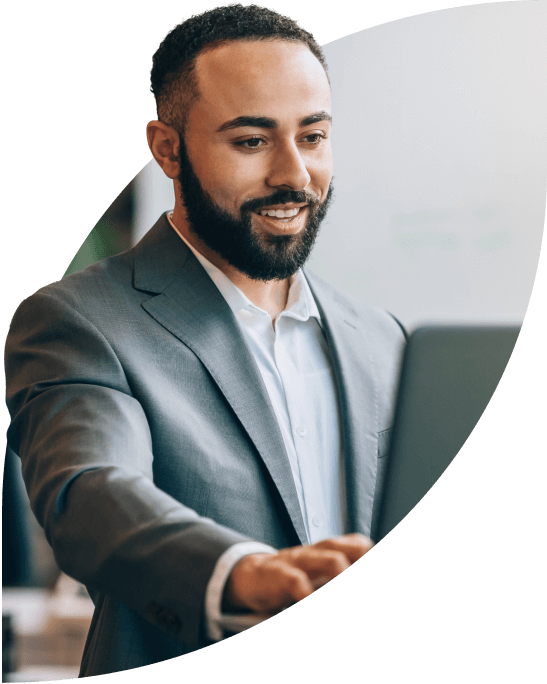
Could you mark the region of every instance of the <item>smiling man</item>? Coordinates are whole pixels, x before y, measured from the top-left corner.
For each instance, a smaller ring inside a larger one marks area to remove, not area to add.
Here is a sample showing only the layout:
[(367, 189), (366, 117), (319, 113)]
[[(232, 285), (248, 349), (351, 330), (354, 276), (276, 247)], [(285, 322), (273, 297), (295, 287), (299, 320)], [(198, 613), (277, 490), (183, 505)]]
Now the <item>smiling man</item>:
[(10, 413), (9, 446), (21, 456), (26, 485), (38, 520), (43, 525), (61, 568), (87, 585), (96, 607), (82, 663), (82, 676), (118, 671), (181, 655), (222, 638), (305, 597), (366, 553), (389, 432), (396, 373), (405, 334), (388, 313), (358, 306), (303, 269), (332, 196), (331, 95), (323, 54), (311, 35), (290, 20), (262, 7), (237, 5), (206, 12), (179, 25), (165, 39), (153, 59), (152, 82), (159, 118), (147, 125), (151, 153), (175, 186), (175, 208), (164, 215), (136, 247), (44, 288), (23, 303), (14, 317), (7, 346), (6, 367)]
[(166, 76), (160, 70), (163, 54), (171, 48), (164, 43), (156, 58), (152, 79), (161, 120), (148, 124), (148, 140), (155, 158), (168, 176), (175, 180), (176, 202), (172, 220), (180, 234), (245, 292), (249, 288), (268, 312), (275, 316), (285, 307), (290, 278), (302, 267), (309, 255), (331, 196), (332, 158), (330, 144), (330, 88), (324, 67), (306, 45), (298, 41), (270, 40), (234, 41), (202, 52), (195, 60), (194, 76), (199, 84), (199, 96), (186, 114), (184, 127), (170, 112), (174, 109), (163, 104), (162, 90)]

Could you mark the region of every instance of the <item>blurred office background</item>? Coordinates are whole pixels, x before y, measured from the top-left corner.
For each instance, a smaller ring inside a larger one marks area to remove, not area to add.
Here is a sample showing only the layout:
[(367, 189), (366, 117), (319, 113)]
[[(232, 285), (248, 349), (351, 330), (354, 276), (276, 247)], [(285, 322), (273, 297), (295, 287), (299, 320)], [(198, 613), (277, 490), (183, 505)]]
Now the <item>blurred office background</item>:
[[(30, 508), (21, 473), (21, 461), (8, 447), (6, 451), (3, 482), (2, 515), (2, 625), (2, 681), (23, 682), (68, 679), (77, 677), (82, 654), (93, 611), (93, 605), (85, 588), (59, 570), (50, 547)], [(130, 183), (115, 200), (89, 235), (66, 271), (65, 275), (86, 267), (100, 259), (127, 249), (133, 242), (135, 203), (134, 183)]]
[[(360, 32), (325, 46), (333, 94), (332, 144), (335, 162), (335, 197), (310, 262), (310, 268), (354, 299), (391, 310), (410, 330), (422, 322), (522, 322), (530, 295), (538, 260), (544, 220), (547, 161), (546, 11), (537, 12), (538, 3), (506, 2), (441, 11), (406, 19)], [(60, 574), (43, 534), (31, 515), (21, 481), (19, 459), (9, 454), (5, 468), (3, 570), (4, 597), (5, 681), (28, 681), (75, 676), (92, 607), (83, 589)], [(172, 185), (153, 161), (118, 196), (83, 244), (67, 272), (74, 271), (135, 244), (174, 201)]]

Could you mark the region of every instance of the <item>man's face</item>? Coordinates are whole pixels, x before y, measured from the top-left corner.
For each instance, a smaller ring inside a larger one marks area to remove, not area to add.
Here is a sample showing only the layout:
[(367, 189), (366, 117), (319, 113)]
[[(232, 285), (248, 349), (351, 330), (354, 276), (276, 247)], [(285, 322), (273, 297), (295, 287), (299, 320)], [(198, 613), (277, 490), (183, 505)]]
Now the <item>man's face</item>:
[(198, 56), (196, 67), (200, 95), (190, 112), (185, 133), (185, 145), (181, 145), (179, 183), (191, 230), (211, 249), (232, 266), (252, 278), (261, 280), (282, 279), (292, 275), (306, 261), (327, 208), (331, 193), (332, 161), (330, 142), (330, 88), (323, 67), (303, 44), (269, 40), (231, 43)]

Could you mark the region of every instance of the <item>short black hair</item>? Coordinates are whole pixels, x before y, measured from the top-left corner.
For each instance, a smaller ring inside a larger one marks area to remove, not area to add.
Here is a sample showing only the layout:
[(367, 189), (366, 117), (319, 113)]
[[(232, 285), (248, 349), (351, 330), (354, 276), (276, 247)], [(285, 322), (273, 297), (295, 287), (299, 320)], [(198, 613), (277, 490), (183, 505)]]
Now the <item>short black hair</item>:
[(233, 4), (214, 9), (187, 19), (167, 34), (154, 55), (151, 73), (151, 89), (155, 96), (158, 119), (164, 123), (173, 126), (181, 135), (184, 131), (187, 115), (191, 106), (198, 96), (195, 62), (200, 53), (230, 41), (276, 39), (299, 42), (307, 46), (327, 72), (325, 59), (321, 49), (311, 34), (303, 29), (293, 20), (272, 10), (254, 5)]

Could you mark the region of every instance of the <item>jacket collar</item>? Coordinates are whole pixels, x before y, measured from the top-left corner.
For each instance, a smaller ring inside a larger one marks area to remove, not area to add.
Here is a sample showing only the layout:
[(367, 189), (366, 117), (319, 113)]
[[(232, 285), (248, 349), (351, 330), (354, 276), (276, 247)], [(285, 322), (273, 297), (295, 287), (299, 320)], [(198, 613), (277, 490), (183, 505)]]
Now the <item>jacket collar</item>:
[(321, 279), (307, 271), (306, 275), (321, 314), (323, 327), (332, 357), (336, 377), (342, 420), (349, 532), (360, 532), (370, 537), (374, 496), (377, 483), (379, 383), (373, 356), (373, 342), (362, 318), (352, 306), (348, 299), (342, 297)]

